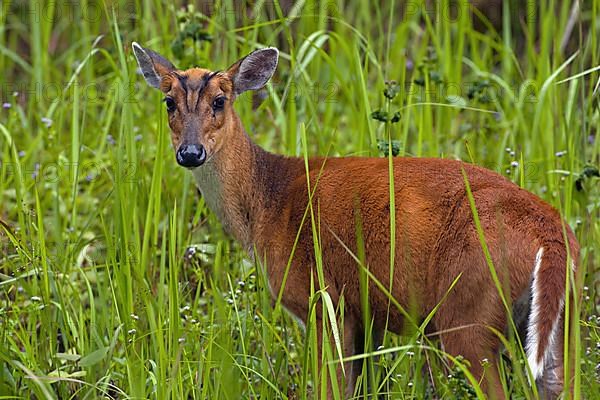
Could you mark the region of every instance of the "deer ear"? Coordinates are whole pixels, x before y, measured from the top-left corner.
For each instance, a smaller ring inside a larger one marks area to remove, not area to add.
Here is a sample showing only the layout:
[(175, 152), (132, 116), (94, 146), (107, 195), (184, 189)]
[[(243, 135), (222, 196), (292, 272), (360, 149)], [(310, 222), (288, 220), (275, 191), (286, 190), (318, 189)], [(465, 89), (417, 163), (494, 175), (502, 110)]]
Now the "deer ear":
[(263, 87), (273, 75), (276, 69), (278, 62), (279, 50), (273, 47), (254, 51), (234, 64), (228, 69), (227, 73), (231, 78), (233, 82), (233, 89), (236, 96), (248, 90), (255, 90)]
[(170, 72), (176, 70), (172, 63), (157, 53), (149, 49), (144, 48), (134, 41), (132, 44), (133, 51), (139, 66), (147, 83), (154, 88), (160, 88), (160, 84), (162, 77)]

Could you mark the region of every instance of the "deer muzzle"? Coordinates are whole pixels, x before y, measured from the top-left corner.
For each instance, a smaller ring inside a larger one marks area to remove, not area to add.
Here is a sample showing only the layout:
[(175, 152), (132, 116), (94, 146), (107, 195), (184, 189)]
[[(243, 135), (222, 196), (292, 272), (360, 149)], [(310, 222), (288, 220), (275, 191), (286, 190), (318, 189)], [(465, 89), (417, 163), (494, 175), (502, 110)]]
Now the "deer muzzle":
[(206, 160), (206, 152), (204, 148), (201, 144), (181, 144), (176, 152), (176, 157), (178, 164), (184, 167), (189, 168), (195, 168), (203, 165)]

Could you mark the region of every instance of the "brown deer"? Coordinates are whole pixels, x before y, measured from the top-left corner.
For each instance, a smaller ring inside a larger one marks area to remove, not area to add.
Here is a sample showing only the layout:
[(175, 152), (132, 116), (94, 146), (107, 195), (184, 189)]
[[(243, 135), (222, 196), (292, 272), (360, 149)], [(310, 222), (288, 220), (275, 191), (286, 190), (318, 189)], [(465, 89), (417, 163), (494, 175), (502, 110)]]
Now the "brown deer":
[[(317, 282), (311, 222), (301, 223), (309, 202), (308, 178), (313, 188), (312, 201), (319, 219), (321, 252), (325, 288), (335, 304), (344, 295), (342, 348), (345, 358), (363, 352), (364, 329), (360, 300), (359, 269), (355, 255), (358, 248), (356, 223), (360, 217), (365, 262), (374, 277), (368, 286), (374, 336), (380, 336), (386, 325), (391, 331), (400, 333), (406, 318), (398, 309), (388, 308), (389, 296), (374, 282), (390, 283), (390, 205), (389, 158), (309, 158), (307, 172), (304, 159), (271, 154), (252, 142), (234, 109), (233, 102), (242, 92), (262, 88), (274, 73), (278, 63), (278, 49), (268, 48), (254, 51), (221, 73), (199, 68), (180, 70), (160, 55), (133, 42), (133, 51), (147, 83), (163, 92), (177, 162), (192, 173), (209, 208), (218, 216), (224, 228), (259, 260), (265, 260), (265, 269), (273, 294), (280, 291), (290, 256), (292, 261), (282, 294), (282, 305), (305, 322), (311, 293), (310, 281)], [(491, 328), (503, 332), (508, 326), (508, 316), (499, 292), (504, 292), (508, 302), (525, 310), (525, 347), (531, 373), (546, 397), (556, 398), (563, 389), (563, 313), (567, 272), (575, 266), (579, 250), (576, 238), (553, 207), (492, 171), (456, 160), (393, 157), (395, 209), (395, 253), (391, 295), (402, 307), (414, 309), (420, 319), (441, 303), (427, 329), (438, 333), (445, 352), (462, 356), (470, 362), (470, 370), (484, 385), (492, 397), (504, 398), (496, 365), (501, 342)], [(476, 227), (465, 180), (470, 188), (489, 253), (504, 291), (494, 283)], [(351, 396), (361, 364), (355, 362), (338, 369), (338, 379), (345, 379), (346, 395)], [(316, 324), (320, 347), (323, 337), (319, 320)], [(492, 367), (484, 369), (481, 360), (487, 359)], [(296, 235), (299, 241), (292, 255)]]

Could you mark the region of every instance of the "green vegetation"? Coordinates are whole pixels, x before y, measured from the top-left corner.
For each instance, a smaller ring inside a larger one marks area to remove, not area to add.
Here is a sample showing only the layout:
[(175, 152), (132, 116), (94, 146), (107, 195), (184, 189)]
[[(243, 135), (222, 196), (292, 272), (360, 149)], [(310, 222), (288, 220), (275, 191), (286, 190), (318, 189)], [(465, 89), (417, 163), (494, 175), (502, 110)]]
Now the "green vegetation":
[[(579, 1), (581, 12), (571, 21), (572, 1), (503, 2), (503, 18), (489, 22), (485, 13), (457, 1), (360, 2), (356, 1), (240, 2), (226, 0), (184, 8), (179, 1), (127, 0), (122, 2), (10, 0), (0, 4), (0, 223), (0, 398), (31, 399), (227, 399), (316, 398), (329, 374), (316, 372), (316, 338), (309, 319), (306, 336), (293, 318), (272, 302), (265, 277), (242, 249), (222, 233), (219, 223), (197, 195), (192, 176), (175, 163), (160, 94), (144, 85), (129, 46), (134, 40), (171, 58), (180, 69), (196, 65), (221, 70), (256, 47), (277, 46), (282, 52), (279, 68), (264, 101), (245, 93), (235, 107), (254, 140), (270, 151), (297, 156), (312, 154), (382, 156), (390, 152), (401, 155), (458, 158), (491, 168), (555, 205), (574, 230), (582, 246), (581, 272), (582, 302), (569, 310), (575, 393), (577, 398), (600, 399), (600, 252), (600, 194), (598, 174), (600, 159), (600, 0)], [(364, 357), (368, 373), (361, 378), (356, 393), (393, 393), (392, 398), (476, 398), (481, 391), (468, 385), (469, 377), (461, 359), (449, 360), (416, 331), (403, 338), (386, 334), (383, 348)], [(504, 364), (506, 393), (516, 400), (537, 398), (527, 383), (521, 352), (513, 339), (507, 338)], [(337, 360), (336, 348), (324, 352), (328, 360)]]

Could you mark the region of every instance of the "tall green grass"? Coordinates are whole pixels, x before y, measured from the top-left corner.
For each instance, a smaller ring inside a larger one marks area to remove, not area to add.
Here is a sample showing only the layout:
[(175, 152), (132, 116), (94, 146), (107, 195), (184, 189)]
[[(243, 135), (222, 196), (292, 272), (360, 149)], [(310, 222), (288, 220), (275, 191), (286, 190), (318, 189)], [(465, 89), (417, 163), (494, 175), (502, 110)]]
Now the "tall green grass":
[[(254, 140), (269, 150), (290, 155), (348, 155), (385, 156), (380, 149), (390, 145), (401, 155), (460, 158), (495, 170), (556, 206), (574, 229), (582, 246), (581, 269), (582, 301), (568, 313), (576, 397), (593, 399), (599, 393), (600, 335), (599, 285), (600, 193), (594, 172), (600, 163), (598, 88), (600, 1), (583, 1), (568, 46), (561, 48), (573, 2), (504, 2), (502, 20), (488, 22), (484, 12), (446, 0), (434, 2), (258, 2), (248, 7), (233, 1), (203, 2), (194, 9), (156, 0), (109, 2), (81, 0), (75, 8), (71, 2), (5, 1), (0, 7), (0, 56), (1, 86), (0, 137), (0, 397), (30, 399), (150, 398), (159, 399), (317, 398), (332, 386), (335, 398), (343, 398), (342, 382), (334, 381), (340, 358), (337, 338), (343, 336), (343, 298), (336, 310), (319, 282), (313, 282), (312, 310), (305, 331), (272, 298), (259, 260), (251, 261), (245, 251), (223, 234), (217, 221), (197, 195), (191, 175), (175, 165), (160, 95), (146, 87), (136, 68), (129, 46), (134, 39), (170, 58), (181, 68), (197, 65), (220, 70), (258, 46), (278, 46), (282, 51), (280, 66), (265, 101), (254, 110), (251, 94), (238, 99), (236, 108)], [(434, 398), (434, 392), (449, 398), (483, 397), (461, 359), (446, 358), (418, 325), (403, 339), (386, 333), (382, 347), (360, 355), (366, 371), (357, 384), (356, 395), (390, 394), (393, 398)], [(528, 386), (519, 345), (507, 337), (504, 384), (511, 398), (536, 399), (536, 391)], [(325, 349), (322, 356), (328, 368), (318, 371), (315, 307), (324, 307)], [(315, 258), (320, 261), (319, 212), (314, 204), (304, 221), (315, 232)], [(376, 110), (400, 114), (400, 121), (383, 123), (371, 116)], [(386, 81), (396, 81), (398, 92), (391, 100), (384, 96)], [(372, 279), (360, 250), (356, 257), (365, 279)], [(185, 31), (212, 41), (183, 39)], [(390, 282), (380, 282), (382, 290), (389, 290)]]

